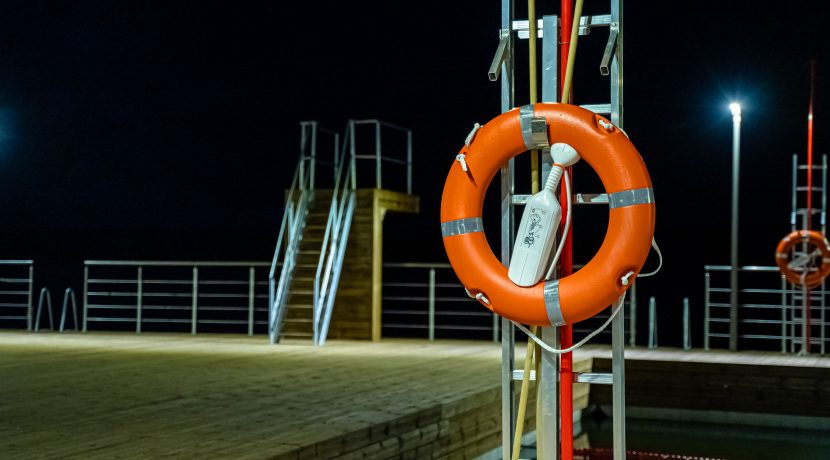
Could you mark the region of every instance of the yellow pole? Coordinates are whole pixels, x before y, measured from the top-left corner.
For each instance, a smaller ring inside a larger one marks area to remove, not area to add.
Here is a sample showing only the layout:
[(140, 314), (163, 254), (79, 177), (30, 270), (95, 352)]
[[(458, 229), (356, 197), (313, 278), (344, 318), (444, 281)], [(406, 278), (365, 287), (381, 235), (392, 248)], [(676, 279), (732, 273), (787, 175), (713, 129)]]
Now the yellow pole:
[[(511, 460), (518, 460), (521, 448), (521, 439), (523, 435), (525, 417), (529, 388), (529, 377), (535, 349), (534, 342), (528, 338), (526, 353), (524, 363), (522, 383), (520, 393)], [(529, 52), (529, 86), (530, 90), (529, 99), (530, 104), (535, 104), (538, 98), (537, 93), (537, 64), (536, 51), (538, 37), (535, 9), (535, 0), (528, 0)], [(538, 193), (540, 187), (539, 180), (539, 151), (534, 149), (531, 153), (531, 193)], [(538, 329), (535, 325), (532, 329), (533, 334), (538, 334)]]

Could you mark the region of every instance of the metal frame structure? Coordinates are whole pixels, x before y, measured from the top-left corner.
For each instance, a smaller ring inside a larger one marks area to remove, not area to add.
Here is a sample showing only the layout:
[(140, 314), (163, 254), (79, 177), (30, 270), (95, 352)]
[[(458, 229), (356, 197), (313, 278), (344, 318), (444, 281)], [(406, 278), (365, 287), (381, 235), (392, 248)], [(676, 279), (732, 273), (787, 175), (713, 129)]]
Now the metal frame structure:
[[(382, 327), (393, 330), (426, 330), (426, 335), (429, 340), (434, 340), (436, 331), (469, 331), (490, 334), (493, 342), (499, 342), (499, 316), (482, 310), (477, 301), (465, 295), (457, 295), (463, 291), (463, 286), (454, 275), (450, 263), (430, 263), (405, 262), (401, 263), (383, 263), (384, 271), (391, 269), (408, 275), (400, 282), (395, 276), (391, 282), (384, 276), (383, 286), (384, 290), (383, 302), (395, 303), (396, 307), (383, 309), (384, 316), (395, 318), (408, 318), (405, 322), (387, 322), (385, 318)], [(464, 318), (464, 321), (441, 321), (446, 318), (455, 319)], [(452, 295), (441, 295), (441, 292), (452, 292)], [(392, 295), (387, 295), (387, 291), (393, 291)], [(445, 304), (448, 308), (439, 308)]]
[[(264, 262), (171, 261), (122, 261), (86, 260), (84, 269), (82, 331), (87, 333), (90, 323), (106, 323), (135, 324), (135, 333), (141, 333), (144, 323), (160, 323), (189, 325), (191, 334), (196, 335), (200, 324), (215, 324), (247, 326), (247, 335), (253, 335), (255, 325), (262, 325), (267, 323), (255, 319), (256, 313), (266, 309), (257, 307), (257, 300), (261, 301), (267, 298), (266, 294), (257, 292), (257, 287), (263, 288), (267, 283), (259, 273), (271, 264)], [(203, 276), (206, 269), (226, 271), (240, 271), (239, 275), (231, 277), (224, 273), (220, 278)], [(205, 312), (234, 316), (220, 319), (200, 318)], [(146, 312), (166, 312), (166, 317), (148, 317)], [(163, 269), (179, 272), (175, 277), (160, 274)], [(64, 300), (64, 313), (66, 304), (66, 294)], [(224, 305), (214, 305), (219, 301)]]
[[(297, 261), (298, 252), (309, 209), (313, 206), (317, 163), (317, 152), (318, 132), (328, 133), (334, 136), (334, 152), (333, 165), (335, 170), (343, 166), (338, 164), (339, 157), (337, 151), (339, 140), (338, 134), (319, 128), (317, 121), (305, 121), (300, 123), (301, 133), (300, 154), (291, 185), (286, 195), (285, 208), (269, 273), (269, 315), (268, 326), (269, 342), (273, 344), (278, 341), (289, 291)], [(277, 277), (277, 266), (281, 267)]]
[[(733, 265), (705, 265), (704, 285), (704, 348), (709, 349), (713, 339), (728, 339), (731, 349), (740, 344), (740, 340), (769, 341), (779, 341), (781, 352), (806, 354), (808, 350), (807, 341), (811, 345), (818, 345), (820, 354), (825, 354), (830, 344), (828, 310), (830, 306), (827, 300), (828, 292), (824, 283), (818, 289), (806, 290), (788, 283), (777, 266), (740, 266), (733, 270)], [(820, 165), (800, 164), (795, 153), (792, 157), (792, 179), (790, 225), (792, 231), (801, 228), (808, 228), (813, 215), (819, 215), (821, 234), (826, 234), (827, 196), (827, 156), (823, 155)], [(733, 271), (748, 277), (751, 273), (775, 273), (780, 280), (780, 288), (757, 287), (739, 288), (735, 293), (733, 288), (722, 287), (711, 280), (714, 273)], [(821, 187), (799, 185), (799, 171), (820, 171)], [(811, 196), (803, 208), (798, 198), (800, 192), (820, 193), (820, 208), (810, 207), (816, 202)], [(737, 298), (737, 312), (733, 311), (732, 302), (726, 303), (711, 298), (726, 293)], [(727, 323), (729, 328), (728, 334), (718, 330), (712, 332), (712, 327), (720, 323)], [(760, 297), (750, 302), (741, 302), (740, 295), (750, 295)], [(794, 248), (794, 257), (804, 254), (805, 248)], [(718, 314), (726, 308), (730, 309), (728, 317)], [(771, 315), (767, 312), (775, 310), (780, 311), (780, 315)], [(770, 327), (774, 327), (781, 332), (771, 333)], [(811, 317), (818, 311), (819, 318)], [(817, 328), (818, 335), (811, 333)]]
[[(33, 326), (33, 296), (34, 264), (33, 260), (0, 260), (0, 304), (2, 311), (0, 315), (0, 321), (8, 321), (15, 325), (19, 322), (25, 322), (26, 330), (31, 331)], [(29, 275), (24, 277), (19, 274), (19, 269), (25, 267)], [(17, 301), (20, 297), (26, 297), (26, 302)], [(15, 313), (25, 308), (25, 314)], [(20, 285), (27, 285), (22, 290), (16, 287)]]
[(41, 332), (40, 324), (44, 303), (46, 304), (47, 310), (46, 308), (49, 322), (49, 328), (43, 330), (47, 331), (51, 331), (55, 330), (55, 324), (54, 320), (51, 296), (49, 289), (47, 287), (43, 287), (40, 292), (34, 323), (33, 332)]
[[(827, 155), (822, 155), (822, 165), (815, 165), (812, 161), (812, 96), (811, 98), (810, 116), (808, 120), (810, 141), (807, 164), (798, 165), (798, 154), (792, 154), (792, 194), (791, 231), (795, 231), (798, 227), (797, 222), (801, 217), (800, 228), (808, 230), (812, 229), (813, 215), (820, 214), (820, 232), (826, 236), (827, 186)], [(800, 343), (799, 354), (808, 354), (812, 344), (818, 344), (822, 355), (825, 351), (825, 311), (827, 303), (825, 297), (825, 283), (822, 283), (817, 291), (805, 288), (800, 289), (793, 286), (787, 305), (790, 311), (791, 321), (790, 327), (791, 345), (791, 352), (794, 352), (796, 345)], [(812, 187), (812, 175), (815, 170), (820, 170), (822, 183), (821, 187)], [(798, 170), (807, 170), (808, 184), (803, 186), (798, 185)], [(820, 192), (821, 200), (821, 208), (813, 208), (813, 192)], [(793, 257), (805, 255), (808, 248), (806, 241), (800, 249), (794, 248)], [(799, 207), (798, 192), (806, 192), (805, 208)], [(819, 309), (820, 317), (816, 323), (811, 315), (815, 309)], [(816, 327), (820, 327), (820, 337), (816, 338), (811, 332)], [(796, 334), (797, 326), (800, 326), (800, 334)], [(812, 301), (817, 301), (819, 305), (814, 305)]]
[[(593, 104), (582, 106), (597, 113), (609, 115), (615, 125), (622, 127), (623, 108), (623, 41), (622, 0), (611, 0), (611, 13), (607, 15), (581, 17), (578, 26), (580, 35), (587, 35), (594, 26), (609, 26), (609, 36), (600, 64), (600, 70), (603, 75), (610, 75), (610, 102), (606, 104)], [(515, 38), (529, 38), (528, 21), (514, 21), (514, 0), (501, 0), (501, 24), (498, 47), (488, 73), (491, 80), (501, 79), (501, 111), (505, 112), (514, 108)], [(537, 416), (537, 430), (545, 433), (537, 447), (539, 458), (558, 459), (560, 438), (559, 387), (560, 359), (545, 353), (540, 366), (541, 382), (539, 408)], [(624, 314), (621, 310), (612, 323), (612, 375), (585, 383), (613, 383), (613, 417), (614, 459), (625, 459), (624, 334)], [(515, 380), (522, 378), (523, 371), (515, 369), (515, 331), (511, 322), (503, 318), (501, 322), (502, 352), (502, 452), (505, 460), (510, 458), (513, 446), (513, 434), (515, 430)], [(557, 102), (559, 98), (558, 64), (559, 60), (559, 17), (546, 16), (539, 20), (538, 35), (543, 40), (542, 102)], [(501, 170), (501, 261), (508, 266), (515, 233), (513, 206), (525, 203), (529, 197), (514, 195), (515, 174), (514, 161), (510, 160)], [(554, 346), (560, 345), (557, 328), (542, 328), (541, 339)], [(601, 194), (598, 199), (582, 200), (582, 196), (575, 197), (574, 204), (603, 202)], [(543, 176), (549, 173), (548, 167), (543, 169)]]
[(65, 329), (67, 309), (71, 302), (73, 325), (75, 331), (80, 330), (80, 324), (78, 319), (76, 295), (73, 289), (68, 287), (65, 291), (62, 306), (61, 320), (60, 321), (59, 332), (63, 333)]
[[(406, 166), (406, 193), (412, 194), (412, 131), (407, 128), (376, 119), (348, 120), (342, 146), (338, 134), (319, 128), (316, 121), (301, 122), (301, 155), (286, 200), (286, 206), (269, 275), (269, 343), (278, 343), (298, 253), (309, 210), (313, 207), (316, 187), (315, 172), (317, 165), (317, 132), (327, 133), (334, 136), (334, 173), (331, 202), (312, 287), (312, 338), (315, 345), (325, 345), (356, 203), (357, 169), (357, 160), (374, 160), (375, 188), (382, 188), (383, 162)], [(382, 133), (384, 129), (398, 131), (405, 135), (405, 159), (383, 155)], [(372, 154), (359, 154), (357, 130), (361, 126), (373, 127), (374, 150)], [(278, 274), (277, 266), (282, 267)]]

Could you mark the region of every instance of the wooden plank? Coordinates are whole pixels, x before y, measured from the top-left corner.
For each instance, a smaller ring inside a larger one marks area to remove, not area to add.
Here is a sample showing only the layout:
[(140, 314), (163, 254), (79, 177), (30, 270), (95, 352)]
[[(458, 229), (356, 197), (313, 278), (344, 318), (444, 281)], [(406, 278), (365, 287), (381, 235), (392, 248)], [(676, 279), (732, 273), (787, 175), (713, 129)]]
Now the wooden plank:
[(305, 341), (287, 340), (279, 346), (268, 346), (265, 337), (159, 334), (36, 334), (0, 332), (0, 449), (3, 458), (150, 458), (173, 456), (212, 458), (339, 458), (384, 457), (425, 458), (422, 453), (453, 458), (494, 448), (498, 442), (500, 346), (488, 342), (391, 340), (381, 342), (331, 341), (326, 347), (313, 347)]

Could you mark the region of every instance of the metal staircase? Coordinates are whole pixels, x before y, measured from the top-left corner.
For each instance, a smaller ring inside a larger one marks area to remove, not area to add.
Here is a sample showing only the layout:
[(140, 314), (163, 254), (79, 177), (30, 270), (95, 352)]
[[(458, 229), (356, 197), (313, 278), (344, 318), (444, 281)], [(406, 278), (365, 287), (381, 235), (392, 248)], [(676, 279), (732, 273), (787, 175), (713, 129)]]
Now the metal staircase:
[[(315, 121), (301, 122), (301, 154), (291, 187), (287, 193), (285, 210), (269, 276), (269, 341), (273, 344), (284, 338), (311, 339), (316, 346), (325, 343), (327, 333), (354, 208), (354, 155), (346, 162), (347, 146), (354, 143), (353, 122), (348, 123), (347, 140), (338, 154), (339, 135), (320, 129)], [(318, 131), (332, 134), (334, 138), (334, 162), (330, 163), (319, 161), (316, 156)], [(334, 166), (334, 184), (332, 189), (315, 189), (315, 171), (318, 164)]]
[[(381, 189), (382, 163), (387, 162), (405, 166), (406, 194), (412, 194), (412, 134), (409, 129), (375, 119), (365, 120), (349, 120), (342, 146), (338, 135), (318, 127), (315, 121), (302, 122), (301, 154), (291, 187), (286, 196), (286, 205), (269, 276), (269, 341), (273, 344), (284, 338), (311, 339), (315, 345), (322, 345), (326, 342), (356, 205), (356, 160), (374, 160), (375, 188)], [(402, 141), (405, 158), (382, 155), (381, 134), (383, 129), (397, 133), (398, 142)], [(332, 134), (334, 142), (333, 163), (321, 162), (317, 157), (318, 132)], [(318, 164), (333, 167), (332, 188), (319, 188), (315, 181), (315, 171)], [(359, 154), (356, 139), (359, 127), (372, 136), (361, 141), (361, 150), (374, 146), (372, 154)]]

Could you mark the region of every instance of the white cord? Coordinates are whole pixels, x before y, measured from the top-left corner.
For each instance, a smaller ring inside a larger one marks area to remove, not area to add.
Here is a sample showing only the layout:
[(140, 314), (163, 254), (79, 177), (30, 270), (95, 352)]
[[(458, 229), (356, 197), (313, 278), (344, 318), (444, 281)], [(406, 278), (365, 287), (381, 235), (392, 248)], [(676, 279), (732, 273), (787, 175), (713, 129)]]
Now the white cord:
[(481, 127), (480, 123), (475, 123), (474, 126), (471, 131), (468, 135), (465, 140), (465, 147), (469, 147), (475, 136), (477, 132)]
[(662, 267), (663, 261), (663, 257), (655, 238), (653, 236), (651, 245), (653, 249), (654, 248), (659, 258), (658, 267), (653, 271), (649, 273), (644, 274), (640, 274), (636, 277), (647, 277), (652, 276), (658, 273)]
[(539, 345), (544, 350), (553, 354), (563, 354), (571, 352), (582, 346), (609, 326), (609, 325), (623, 306), (626, 293), (624, 292), (617, 300), (613, 306), (613, 311), (609, 317), (601, 327), (597, 329), (580, 341), (572, 346), (565, 349), (556, 349), (545, 342), (521, 324), (514, 322), (512, 323), (519, 329), (525, 333), (528, 337)]
[(561, 239), (556, 252), (545, 277), (546, 281), (550, 279), (558, 262), (564, 247), (571, 223), (573, 206), (572, 205), (572, 201), (570, 179), (567, 168), (563, 168), (566, 194), (567, 209), (566, 220)]

